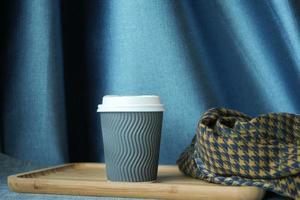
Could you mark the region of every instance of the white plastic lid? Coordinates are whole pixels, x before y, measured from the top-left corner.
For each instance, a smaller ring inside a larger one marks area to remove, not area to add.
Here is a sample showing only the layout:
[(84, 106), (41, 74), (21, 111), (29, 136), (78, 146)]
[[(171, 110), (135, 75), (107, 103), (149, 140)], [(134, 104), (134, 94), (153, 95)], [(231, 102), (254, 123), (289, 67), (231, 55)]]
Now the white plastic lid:
[(164, 106), (160, 103), (160, 99), (159, 96), (152, 95), (132, 96), (127, 96), (109, 95), (105, 95), (102, 100), (102, 104), (99, 104), (98, 107), (97, 112), (160, 112), (164, 111)]

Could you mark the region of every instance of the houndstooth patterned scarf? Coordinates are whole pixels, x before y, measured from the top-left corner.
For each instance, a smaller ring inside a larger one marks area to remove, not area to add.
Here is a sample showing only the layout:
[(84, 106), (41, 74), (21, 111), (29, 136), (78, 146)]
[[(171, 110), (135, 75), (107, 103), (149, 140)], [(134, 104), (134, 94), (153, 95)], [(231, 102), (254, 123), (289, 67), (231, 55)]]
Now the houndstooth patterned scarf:
[(284, 196), (295, 198), (300, 198), (300, 161), (300, 154), (299, 150), (300, 138), (300, 116), (286, 113), (271, 113), (253, 118), (237, 111), (223, 108), (211, 109), (204, 113), (199, 122), (195, 137), (193, 139), (191, 144), (180, 156), (177, 162), (180, 170), (184, 173), (193, 177), (215, 183), (226, 185), (249, 186), (255, 186), (272, 191)]

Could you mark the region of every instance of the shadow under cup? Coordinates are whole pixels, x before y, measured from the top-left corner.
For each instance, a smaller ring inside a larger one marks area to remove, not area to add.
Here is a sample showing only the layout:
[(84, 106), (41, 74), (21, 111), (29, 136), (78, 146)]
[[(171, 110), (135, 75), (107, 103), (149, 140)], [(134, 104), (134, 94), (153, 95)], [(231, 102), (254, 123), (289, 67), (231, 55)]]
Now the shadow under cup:
[(147, 182), (156, 180), (159, 156), (162, 123), (163, 119), (163, 112), (100, 112), (105, 157), (107, 177), (109, 181), (132, 182)]

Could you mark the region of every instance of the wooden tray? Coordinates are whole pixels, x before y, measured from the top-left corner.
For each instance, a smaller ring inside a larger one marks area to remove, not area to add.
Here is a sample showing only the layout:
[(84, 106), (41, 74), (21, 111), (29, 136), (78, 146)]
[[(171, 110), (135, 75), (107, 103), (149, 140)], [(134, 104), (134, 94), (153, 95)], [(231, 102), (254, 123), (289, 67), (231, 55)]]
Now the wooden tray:
[(39, 170), (10, 176), (8, 178), (8, 183), (10, 190), (17, 192), (34, 193), (62, 194), (75, 195), (100, 196), (123, 197), (149, 198), (170, 199), (203, 199), (207, 200), (218, 199), (227, 199), (236, 200), (240, 199), (255, 200), (261, 199), (265, 192), (259, 188), (253, 187), (223, 186), (209, 183), (191, 178), (183, 175), (176, 166), (159, 166), (158, 175), (158, 180), (153, 183), (137, 183), (109, 182), (106, 180), (105, 165), (93, 163), (73, 163)]

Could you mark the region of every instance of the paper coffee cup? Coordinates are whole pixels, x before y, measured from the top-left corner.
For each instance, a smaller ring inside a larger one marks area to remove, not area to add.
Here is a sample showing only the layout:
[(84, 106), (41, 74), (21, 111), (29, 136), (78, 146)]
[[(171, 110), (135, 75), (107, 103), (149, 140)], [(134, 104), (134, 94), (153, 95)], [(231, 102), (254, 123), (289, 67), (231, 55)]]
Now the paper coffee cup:
[(157, 176), (157, 172), (161, 135), (164, 106), (162, 105), (158, 96), (149, 95), (139, 96), (117, 96), (109, 95), (103, 97), (102, 104), (98, 105), (98, 112), (100, 112), (102, 132), (107, 175), (108, 180), (113, 181), (143, 182), (156, 180)]

